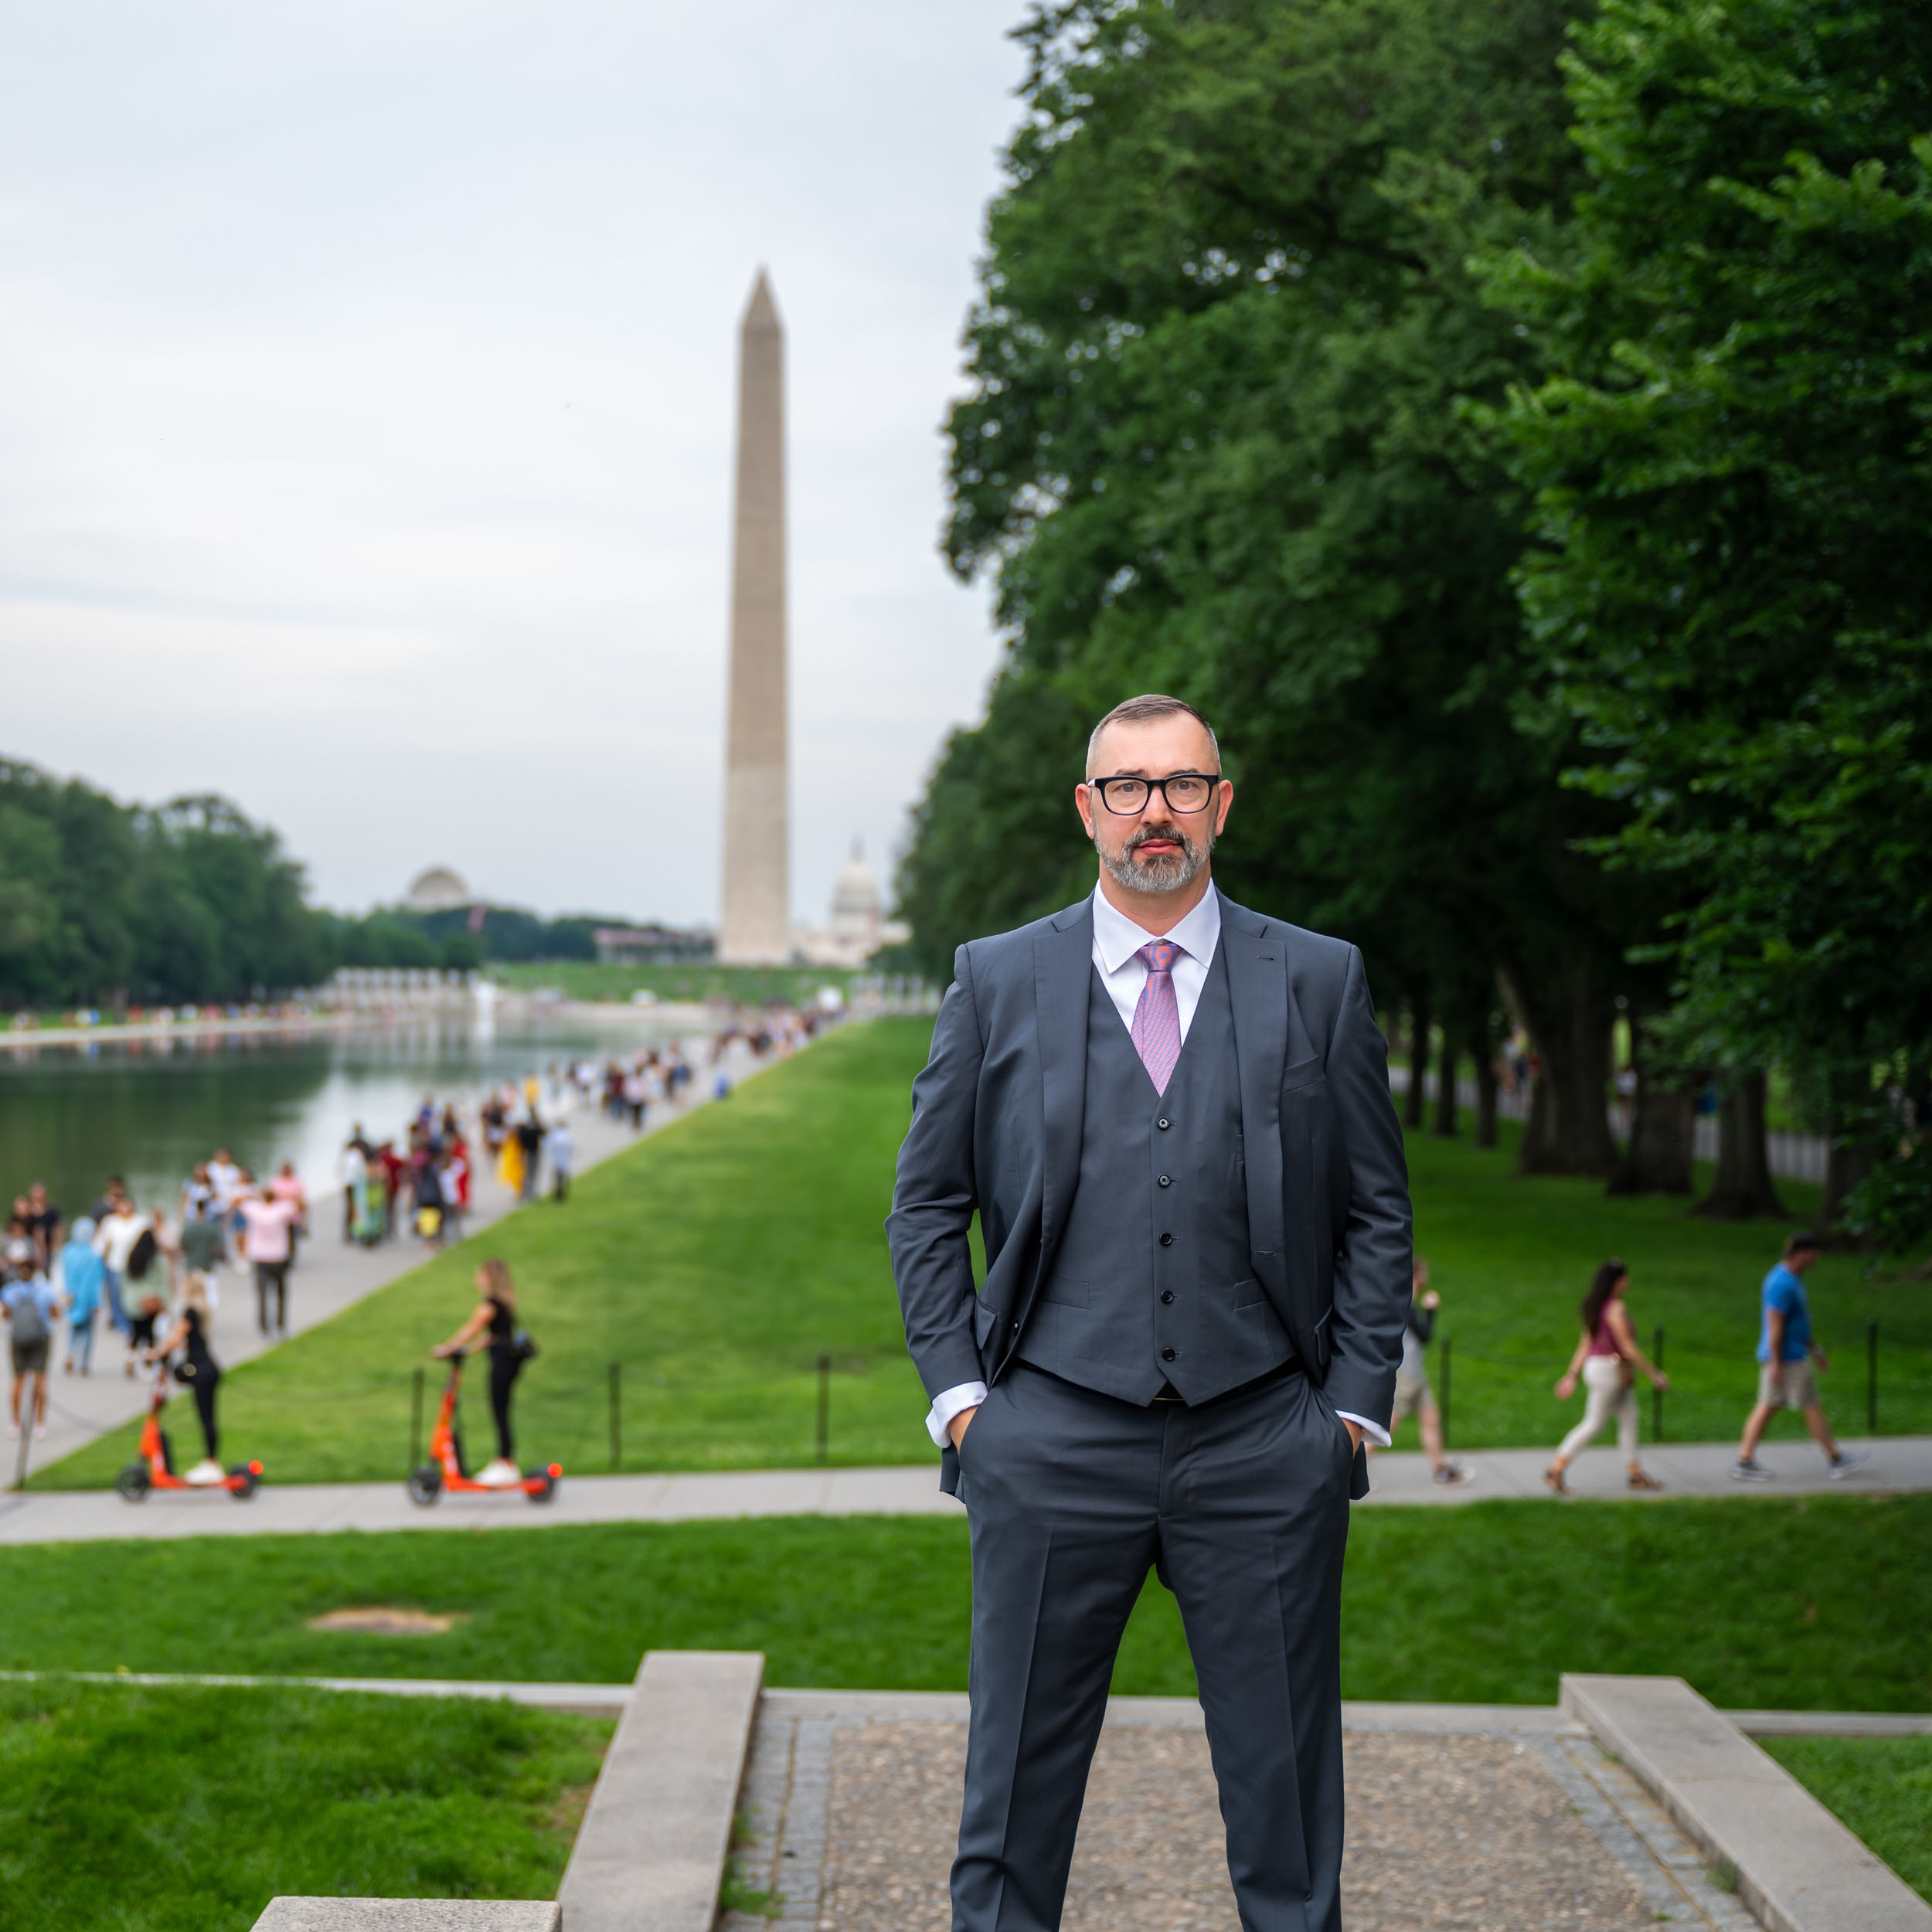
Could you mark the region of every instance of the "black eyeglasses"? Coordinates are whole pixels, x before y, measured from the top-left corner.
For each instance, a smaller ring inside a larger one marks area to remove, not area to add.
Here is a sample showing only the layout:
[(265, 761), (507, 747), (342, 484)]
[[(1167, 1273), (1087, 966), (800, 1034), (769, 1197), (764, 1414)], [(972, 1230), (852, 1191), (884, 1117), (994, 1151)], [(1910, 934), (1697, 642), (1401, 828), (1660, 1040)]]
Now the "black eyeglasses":
[(1178, 814), (1191, 814), (1203, 809), (1214, 796), (1220, 775), (1183, 772), (1158, 780), (1122, 776), (1087, 781), (1111, 814), (1134, 816), (1145, 808), (1153, 791), (1159, 790), (1168, 809)]

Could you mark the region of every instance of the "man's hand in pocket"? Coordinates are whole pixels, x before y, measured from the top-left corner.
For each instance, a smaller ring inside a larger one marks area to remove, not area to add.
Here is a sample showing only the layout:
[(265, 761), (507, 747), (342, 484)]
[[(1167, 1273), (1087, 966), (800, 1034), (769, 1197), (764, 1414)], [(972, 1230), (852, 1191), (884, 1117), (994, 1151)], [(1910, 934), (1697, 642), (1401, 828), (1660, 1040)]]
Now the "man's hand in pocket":
[(951, 1438), (956, 1451), (959, 1448), (967, 1430), (977, 1411), (977, 1405), (960, 1411), (951, 1418), (947, 1425)]

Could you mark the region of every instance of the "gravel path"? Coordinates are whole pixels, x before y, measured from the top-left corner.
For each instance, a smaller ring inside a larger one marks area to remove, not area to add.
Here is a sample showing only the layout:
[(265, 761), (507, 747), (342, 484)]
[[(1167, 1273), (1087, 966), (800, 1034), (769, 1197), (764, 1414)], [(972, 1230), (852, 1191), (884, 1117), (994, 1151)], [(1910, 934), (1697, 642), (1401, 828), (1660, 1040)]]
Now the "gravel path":
[[(1351, 1732), (1346, 1744), (1349, 1825), (1342, 1891), (1348, 1932), (1587, 1932), (1654, 1924), (1657, 1909), (1560, 1779), (1554, 1738)], [(814, 1806), (821, 1818), (790, 1852), (778, 1850), (803, 1825), (804, 1789), (794, 1784), (790, 1822), (750, 1855), (787, 1893), (783, 1920), (831, 1932), (947, 1932), (947, 1886), (964, 1752), (963, 1724), (924, 1720), (805, 1724), (784, 1752), (801, 1750), (815, 1730), (824, 1765)], [(1069, 1932), (1233, 1932), (1236, 1923), (1206, 1742), (1198, 1730), (1108, 1726), (1097, 1752), (1063, 1922)]]

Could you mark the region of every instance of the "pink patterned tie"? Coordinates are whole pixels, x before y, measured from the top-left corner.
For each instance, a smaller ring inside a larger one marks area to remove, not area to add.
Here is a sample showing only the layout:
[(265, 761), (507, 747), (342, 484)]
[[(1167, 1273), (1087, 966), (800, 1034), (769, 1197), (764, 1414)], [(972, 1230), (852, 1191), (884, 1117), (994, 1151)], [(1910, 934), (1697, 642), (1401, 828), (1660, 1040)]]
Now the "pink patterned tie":
[(1137, 1004), (1131, 1029), (1131, 1040), (1157, 1091), (1164, 1095), (1182, 1046), (1177, 1000), (1171, 966), (1179, 949), (1170, 941), (1158, 940), (1138, 949), (1136, 955), (1148, 968), (1148, 977)]

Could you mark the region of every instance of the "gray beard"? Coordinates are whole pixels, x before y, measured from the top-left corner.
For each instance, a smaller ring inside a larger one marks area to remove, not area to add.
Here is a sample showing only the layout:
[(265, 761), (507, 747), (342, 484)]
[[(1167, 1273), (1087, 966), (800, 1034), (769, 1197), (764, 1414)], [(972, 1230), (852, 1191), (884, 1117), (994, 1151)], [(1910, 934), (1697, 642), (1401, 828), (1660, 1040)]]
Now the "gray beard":
[[(1102, 868), (1121, 887), (1138, 893), (1162, 894), (1182, 890), (1197, 878), (1207, 862), (1213, 841), (1199, 844), (1177, 827), (1142, 828), (1134, 835), (1117, 855), (1111, 853), (1096, 839), (1096, 847)], [(1135, 855), (1140, 845), (1155, 836), (1174, 840), (1181, 846), (1180, 854), (1141, 862)]]

